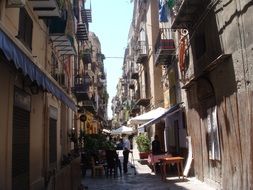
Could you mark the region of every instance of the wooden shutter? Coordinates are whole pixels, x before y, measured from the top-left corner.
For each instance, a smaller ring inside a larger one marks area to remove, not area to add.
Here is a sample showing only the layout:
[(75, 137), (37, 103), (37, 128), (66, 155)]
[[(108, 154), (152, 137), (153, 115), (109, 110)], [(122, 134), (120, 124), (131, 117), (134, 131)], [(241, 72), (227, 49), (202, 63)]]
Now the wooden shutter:
[(49, 129), (49, 163), (52, 164), (56, 162), (57, 160), (57, 126), (56, 128), (57, 124), (57, 120), (52, 118), (50, 118), (49, 124), (50, 122)]
[(15, 190), (28, 190), (29, 188), (29, 156), (30, 126), (29, 124), (30, 120), (30, 115), (29, 111), (26, 110), (18, 107), (19, 106), (14, 106), (13, 115), (13, 127), (12, 148), (12, 189)]

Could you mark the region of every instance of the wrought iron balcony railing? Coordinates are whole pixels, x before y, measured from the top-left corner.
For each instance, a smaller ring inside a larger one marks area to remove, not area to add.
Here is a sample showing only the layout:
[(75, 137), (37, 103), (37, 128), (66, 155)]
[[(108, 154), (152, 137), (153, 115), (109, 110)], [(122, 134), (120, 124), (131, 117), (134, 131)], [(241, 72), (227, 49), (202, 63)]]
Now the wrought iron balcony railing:
[(139, 75), (139, 70), (137, 66), (135, 66), (131, 68), (131, 73), (130, 71), (131, 77), (131, 79), (138, 79)]
[(77, 26), (76, 36), (79, 41), (87, 41), (88, 39), (88, 29), (86, 23), (78, 23)]
[(80, 55), (85, 65), (86, 64), (91, 63), (92, 62), (91, 55), (91, 49), (86, 49), (82, 51), (80, 51)]
[(138, 46), (136, 58), (137, 58), (137, 63), (144, 63), (147, 58), (148, 54), (147, 53), (148, 51), (146, 41), (138, 41), (138, 43), (137, 48)]
[(200, 15), (204, 12), (206, 7), (208, 6), (208, 2), (210, 2), (211, 1), (192, 0), (177, 0), (173, 8), (172, 27), (174, 29), (188, 29), (193, 27), (200, 17)]
[(83, 77), (79, 75), (75, 77), (74, 86), (73, 88), (72, 86), (72, 91), (76, 98), (78, 102), (87, 100), (91, 99), (89, 97), (89, 89), (91, 80), (89, 76), (87, 75), (83, 76)]
[(92, 20), (91, 9), (86, 9), (82, 8), (81, 11), (81, 15), (83, 23), (88, 23), (92, 22)]
[(167, 28), (162, 28), (160, 29), (160, 33), (158, 36), (155, 47), (155, 62), (157, 66), (159, 64), (164, 65), (168, 65), (170, 64), (172, 60), (172, 56), (176, 55), (175, 54), (175, 48), (174, 39), (172, 38), (172, 34), (171, 29)]

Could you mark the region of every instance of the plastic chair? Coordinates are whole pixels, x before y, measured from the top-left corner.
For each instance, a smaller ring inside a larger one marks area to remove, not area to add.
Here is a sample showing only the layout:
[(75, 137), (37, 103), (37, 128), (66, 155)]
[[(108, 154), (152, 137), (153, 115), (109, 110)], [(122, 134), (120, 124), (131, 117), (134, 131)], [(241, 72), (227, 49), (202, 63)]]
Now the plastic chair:
[(98, 174), (102, 175), (104, 172), (104, 165), (102, 164), (96, 164), (94, 157), (91, 158), (92, 170), (92, 176), (94, 177)]

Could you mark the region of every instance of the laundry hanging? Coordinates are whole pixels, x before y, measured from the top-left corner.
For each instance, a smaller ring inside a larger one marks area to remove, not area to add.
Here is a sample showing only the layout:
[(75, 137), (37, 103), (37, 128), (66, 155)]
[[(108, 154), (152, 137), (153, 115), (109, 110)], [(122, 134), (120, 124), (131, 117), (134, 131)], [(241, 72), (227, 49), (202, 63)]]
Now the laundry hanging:
[(161, 0), (159, 3), (159, 21), (162, 22), (168, 22), (168, 12), (166, 4), (166, 0)]

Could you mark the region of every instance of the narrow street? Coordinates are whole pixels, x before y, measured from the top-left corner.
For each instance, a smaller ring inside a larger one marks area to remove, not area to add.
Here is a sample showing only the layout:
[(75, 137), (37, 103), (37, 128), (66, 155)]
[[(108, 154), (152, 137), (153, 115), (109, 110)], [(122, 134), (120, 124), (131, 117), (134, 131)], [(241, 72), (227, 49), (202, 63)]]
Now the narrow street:
[[(155, 174), (151, 171), (150, 167), (146, 164), (141, 164), (138, 154), (138, 150), (134, 148), (133, 154), (135, 162), (134, 163), (136, 170), (136, 176), (132, 162), (132, 156), (133, 155), (129, 154), (129, 161), (128, 174), (126, 175), (122, 174), (122, 176), (118, 175), (115, 179), (113, 176), (105, 177), (105, 175), (92, 177), (89, 169), (86, 175), (82, 180), (83, 186), (90, 190), (149, 190), (214, 190), (214, 189), (202, 182), (201, 182), (194, 177), (188, 177), (185, 179), (180, 179), (174, 175), (167, 175), (166, 181), (162, 181), (160, 174)], [(122, 151), (119, 151), (119, 155), (122, 163)]]
[[(253, 26), (253, 0), (56, 0), (0, 0), (0, 186), (0, 190), (143, 190), (253, 190)], [(108, 176), (108, 171), (115, 170), (122, 167), (122, 175)]]

